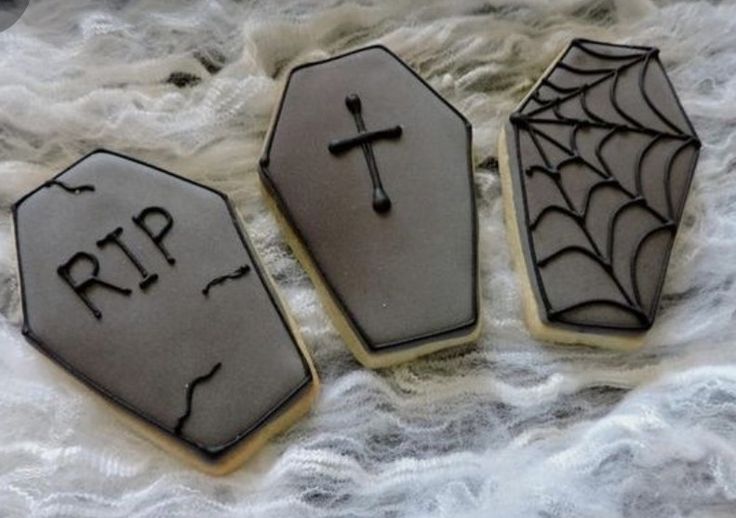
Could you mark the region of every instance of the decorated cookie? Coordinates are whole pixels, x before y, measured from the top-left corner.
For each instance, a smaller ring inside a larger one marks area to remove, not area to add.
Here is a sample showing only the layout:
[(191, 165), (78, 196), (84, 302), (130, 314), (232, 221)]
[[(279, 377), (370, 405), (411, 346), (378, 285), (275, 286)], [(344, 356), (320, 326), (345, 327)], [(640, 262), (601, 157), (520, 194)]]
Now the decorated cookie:
[(471, 155), (471, 128), (468, 121), (387, 48), (374, 46), (322, 61), (299, 66), (290, 73), (266, 143), (260, 174), (267, 195), (285, 228), (288, 241), (315, 284), (340, 333), (360, 362), (369, 367), (381, 367), (476, 339), (479, 330), (478, 303), (477, 230)]
[(40, 350), (81, 381), (124, 410), (121, 414), (160, 444), (187, 457), (205, 471), (219, 475), (235, 468), (272, 436), (306, 413), (318, 389), (318, 379), (310, 360), (282, 304), (240, 226), (235, 211), (223, 194), (143, 163), (101, 150), (89, 155), (20, 200), (14, 207), (16, 239), (24, 316), (24, 334)]
[(543, 76), (512, 115), (501, 136), (499, 150), (508, 232), (521, 278), (528, 325), (535, 337), (554, 341), (627, 348), (638, 346), (654, 321), (669, 259), (701, 145), (663, 68), (655, 48), (618, 45), (575, 39)]

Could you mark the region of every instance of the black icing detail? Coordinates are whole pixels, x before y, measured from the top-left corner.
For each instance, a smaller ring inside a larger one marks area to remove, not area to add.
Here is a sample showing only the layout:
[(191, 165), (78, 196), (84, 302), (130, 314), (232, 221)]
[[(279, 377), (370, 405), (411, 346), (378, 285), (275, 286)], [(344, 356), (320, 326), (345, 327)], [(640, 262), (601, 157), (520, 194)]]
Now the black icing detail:
[[(67, 283), (93, 314), (98, 319), (102, 319), (102, 314), (99, 310), (92, 302), (86, 291), (94, 286), (99, 286), (121, 294), (126, 296), (131, 294), (131, 290), (126, 288), (119, 287), (98, 278), (99, 270), (99, 261), (94, 255), (81, 251), (75, 254), (66, 262), (57, 268), (58, 275)], [(80, 261), (86, 261), (92, 265), (92, 271), (89, 277), (82, 282), (78, 282), (72, 277), (71, 272), (72, 267)]]
[(57, 186), (70, 193), (75, 194), (79, 194), (85, 192), (95, 192), (95, 187), (90, 184), (85, 184), (76, 186), (72, 186), (68, 185), (62, 181), (57, 179), (53, 179), (44, 183), (43, 186), (47, 188), (54, 186)]
[(330, 153), (337, 155), (348, 151), (357, 146), (361, 147), (368, 167), (372, 183), (373, 195), (372, 206), (377, 213), (384, 213), (389, 211), (391, 207), (391, 201), (384, 189), (381, 180), (372, 145), (374, 141), (387, 139), (392, 140), (400, 138), (403, 131), (401, 126), (395, 126), (374, 131), (367, 131), (362, 115), (362, 103), (360, 97), (354, 93), (346, 96), (345, 103), (354, 118), (358, 134), (352, 137), (331, 141), (328, 146)]
[(243, 265), (235, 270), (234, 272), (220, 276), (210, 281), (201, 292), (206, 296), (208, 296), (210, 289), (213, 287), (223, 283), (230, 279), (237, 279), (246, 275), (250, 270), (250, 265)]
[(122, 240), (121, 237), (123, 230), (120, 226), (102, 238), (96, 242), (97, 246), (101, 248), (109, 244), (113, 244), (117, 246), (131, 262), (144, 279), (139, 283), (139, 287), (144, 290), (159, 279), (157, 274), (150, 274), (137, 257)]
[[(544, 173), (551, 179), (564, 202), (564, 206), (552, 204), (545, 207), (532, 219), (530, 215), (525, 178), (520, 181), (524, 216), (519, 231), (525, 235), (538, 294), (547, 320), (564, 324), (589, 326), (568, 316), (575, 309), (599, 305), (615, 307), (635, 317), (638, 325), (612, 324), (595, 326), (617, 330), (645, 330), (652, 326), (666, 270), (662, 268), (654, 302), (648, 305), (641, 298), (637, 278), (637, 260), (644, 242), (655, 234), (666, 232), (674, 236), (680, 218), (672, 199), (670, 176), (674, 160), (686, 148), (691, 147), (697, 152), (689, 170), (691, 179), (700, 143), (666, 75), (673, 98), (681, 112), (687, 126), (683, 129), (666, 116), (646, 91), (645, 84), (649, 67), (659, 58), (656, 48), (617, 45), (576, 39), (572, 42), (565, 53), (540, 81), (539, 85), (509, 118), (513, 132), (515, 159), (523, 177)], [(612, 281), (615, 292), (555, 308), (546, 291), (541, 270), (554, 261), (563, 260), (573, 254), (582, 255), (599, 266)], [(624, 212), (633, 207), (643, 209), (658, 223), (636, 241), (628, 259), (630, 290), (626, 286), (613, 267), (615, 223)], [(613, 136), (630, 131), (650, 140), (636, 159), (634, 177), (635, 189), (625, 186), (613, 173), (602, 154), (603, 149)], [(544, 257), (539, 257), (535, 250), (533, 232), (544, 218), (553, 213), (565, 215), (579, 227), (586, 241), (584, 246), (574, 245), (566, 246)], [(669, 159), (663, 185), (667, 210), (659, 210), (648, 201), (642, 187), (642, 165), (648, 154), (656, 147), (663, 143), (681, 142)], [(616, 207), (608, 221), (605, 247), (598, 246), (590, 230), (586, 218), (593, 193), (602, 188), (613, 188), (629, 199)], [(619, 78), (626, 69), (638, 70), (638, 94), (659, 122), (658, 127), (649, 125), (624, 109), (617, 98)], [(586, 192), (581, 210), (576, 208), (562, 181), (559, 169), (574, 161), (600, 178)], [(608, 81), (608, 102), (622, 121), (607, 120), (596, 112), (586, 98), (591, 89)], [(596, 146), (595, 155), (598, 164), (584, 158), (577, 147), (579, 130), (592, 128), (607, 131)], [(572, 48), (600, 60), (610, 62), (610, 66), (591, 69), (578, 68), (564, 62)], [(527, 136), (543, 163), (524, 164), (520, 141), (523, 133)], [(558, 68), (580, 78), (580, 85), (562, 87), (549, 79)], [(571, 128), (569, 142), (559, 142), (543, 129), (544, 125), (560, 125)], [(566, 101), (578, 101), (584, 117), (576, 118), (563, 115), (560, 107)], [(556, 163), (545, 151), (545, 144), (553, 146), (566, 157)], [(591, 45), (630, 50), (627, 54), (610, 54), (596, 50)], [(543, 98), (539, 92), (543, 89), (556, 93), (553, 98)]]
[(186, 411), (178, 420), (174, 431), (175, 435), (181, 435), (182, 430), (192, 412), (192, 404), (194, 391), (198, 385), (211, 379), (219, 370), (223, 366), (218, 361), (207, 374), (200, 376), (196, 378), (186, 385)]
[[(143, 209), (139, 215), (132, 217), (133, 222), (145, 232), (158, 248), (169, 264), (173, 265), (177, 261), (172, 257), (163, 243), (164, 238), (172, 228), (174, 223), (173, 218), (167, 210), (161, 207), (154, 206)], [(147, 225), (146, 220), (151, 214), (156, 214), (162, 216), (165, 220), (164, 226), (156, 233)]]

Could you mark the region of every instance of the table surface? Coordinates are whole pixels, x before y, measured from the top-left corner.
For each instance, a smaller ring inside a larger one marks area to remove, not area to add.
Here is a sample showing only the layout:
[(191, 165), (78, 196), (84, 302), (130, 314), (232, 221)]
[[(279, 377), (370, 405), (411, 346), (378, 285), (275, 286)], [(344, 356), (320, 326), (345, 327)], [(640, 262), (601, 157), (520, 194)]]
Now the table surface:
[[(643, 0), (359, 2), (189, 0), (185, 2), (148, 1), (36, 0), (14, 26), (0, 34), (0, 426), (0, 517), (317, 516), (500, 516), (504, 517), (733, 516), (736, 512), (736, 296), (736, 5), (732, 2), (675, 3)], [(185, 466), (122, 425), (108, 407), (61, 373), (23, 340), (10, 211), (11, 202), (98, 146), (129, 154), (229, 193), (243, 217), (245, 226), (303, 331), (325, 385), (312, 415), (276, 440), (244, 468), (225, 478), (210, 478)], [(473, 122), (479, 216), (484, 330), (480, 343), (380, 371), (362, 369), (344, 346), (317, 299), (313, 287), (287, 247), (258, 189), (257, 163), (265, 133), (289, 67), (371, 43), (385, 43)], [(566, 43), (574, 36), (661, 47), (661, 58), (704, 145), (670, 267), (658, 319), (643, 349), (632, 354), (541, 344), (530, 338), (523, 324), (519, 288), (512, 268), (503, 221), (496, 143), (503, 120)]]

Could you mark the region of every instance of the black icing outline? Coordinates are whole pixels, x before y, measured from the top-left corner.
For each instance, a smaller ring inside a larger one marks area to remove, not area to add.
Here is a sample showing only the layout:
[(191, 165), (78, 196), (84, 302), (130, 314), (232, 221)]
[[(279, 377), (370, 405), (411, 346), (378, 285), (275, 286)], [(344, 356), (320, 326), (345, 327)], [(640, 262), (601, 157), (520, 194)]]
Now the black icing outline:
[[(209, 446), (175, 434), (173, 429), (161, 423), (154, 417), (138, 409), (109, 391), (79, 371), (50, 349), (33, 333), (28, 316), (25, 297), (21, 295), (21, 303), (23, 315), (22, 333), (33, 346), (77, 379), (104, 397), (174, 440), (182, 443), (208, 463), (215, 463), (224, 457), (242, 441), (262, 427), (273, 418), (287, 409), (291, 401), (304, 392), (312, 385), (314, 379), (311, 368), (299, 345), (293, 330), (286, 317), (285, 310), (275, 293), (275, 289), (267, 279), (260, 263), (255, 260), (257, 256), (241, 225), (238, 215), (229, 198), (225, 193), (132, 157), (104, 149), (97, 149), (84, 156), (53, 177), (50, 181), (56, 180), (86, 160), (97, 154), (107, 154), (146, 167), (217, 195), (225, 204), (237, 234), (253, 267), (266, 291), (283, 324), (302, 363), (305, 374), (304, 379), (270, 410), (232, 439), (222, 444)], [(46, 188), (47, 181), (18, 199), (11, 207), (14, 224), (14, 234), (21, 293), (24, 294), (24, 280), (18, 234), (18, 211), (21, 204), (40, 190)]]
[[(302, 245), (309, 255), (324, 285), (332, 299), (346, 318), (348, 324), (368, 352), (378, 356), (403, 349), (409, 349), (444, 335), (471, 331), (478, 323), (479, 315), (478, 258), (478, 220), (475, 195), (472, 148), (472, 125), (464, 115), (445, 99), (423, 78), (393, 52), (383, 45), (377, 44), (357, 49), (322, 60), (298, 65), (290, 70), (272, 123), (266, 141), (263, 154), (259, 162), (259, 176), (289, 225), (294, 231)], [(472, 275), (472, 316), (469, 320), (450, 327), (394, 341), (376, 344), (371, 342), (337, 292), (328, 282), (320, 266), (313, 258), (314, 257), (299, 228), (270, 178), (268, 172), (269, 156), (276, 127), (280, 119), (284, 101), (293, 75), (302, 69), (317, 66), (370, 50), (379, 50), (386, 53), (403, 67), (432, 94), (463, 122), (466, 130), (466, 145), (471, 219), (472, 223), (472, 254), (473, 258)]]
[[(585, 329), (598, 329), (619, 332), (642, 332), (651, 328), (655, 319), (673, 244), (666, 249), (665, 267), (661, 268), (652, 306), (648, 312), (642, 306), (638, 288), (636, 263), (642, 246), (648, 238), (662, 231), (670, 232), (674, 239), (682, 214), (676, 214), (669, 182), (673, 161), (687, 147), (694, 146), (694, 154), (678, 211), (683, 209), (693, 179), (701, 143), (669, 77), (659, 59), (659, 50), (654, 47), (623, 45), (576, 38), (567, 47), (509, 118), (509, 126), (512, 130), (514, 157), (514, 190), (519, 190), (523, 208), (524, 233), (520, 219), (518, 233), (525, 235), (521, 245), (528, 251), (527, 268), (530, 272), (541, 318), (549, 322)], [(563, 308), (552, 308), (542, 281), (540, 268), (564, 253), (582, 253), (598, 263), (614, 283), (627, 303), (622, 303), (609, 299), (596, 299), (584, 300)], [(569, 208), (548, 205), (530, 222), (526, 188), (520, 176), (539, 172), (549, 175), (556, 184), (560, 183), (559, 170), (562, 163), (555, 165), (550, 162), (538, 142), (541, 137), (559, 148), (573, 153), (567, 161), (579, 160), (603, 178), (590, 187), (584, 200), (582, 213), (576, 210), (563, 189), (559, 189)], [(638, 241), (629, 259), (633, 301), (612, 271), (613, 227), (617, 218), (625, 208), (634, 205), (644, 207), (660, 224), (647, 231)], [(601, 155), (601, 149), (616, 132), (632, 131), (653, 137), (636, 160), (635, 191), (630, 191), (617, 180)], [(567, 246), (542, 259), (537, 257), (532, 236), (532, 232), (546, 214), (555, 211), (565, 213), (579, 225), (593, 251), (577, 246)], [(663, 214), (650, 206), (642, 195), (641, 180), (641, 166), (646, 155), (663, 136), (683, 142), (670, 157), (664, 178), (665, 198), (668, 213)], [(617, 208), (609, 222), (608, 240), (605, 251), (599, 250), (584, 224), (592, 193), (595, 189), (614, 186), (630, 199)], [(646, 104), (669, 131), (646, 127), (618, 105), (615, 94), (620, 70), (645, 62), (638, 78), (638, 87)], [(648, 96), (644, 83), (648, 68), (653, 61), (659, 66), (687, 128), (680, 128), (663, 114)], [(640, 325), (587, 324), (566, 319), (563, 314), (580, 307), (597, 304), (612, 305), (631, 313), (638, 321)], [(586, 95), (590, 88), (612, 78), (608, 96), (616, 112), (627, 124), (606, 121), (592, 112), (586, 102)], [(576, 131), (585, 127), (598, 127), (609, 131), (597, 145), (596, 156), (603, 170), (581, 158), (575, 143)], [(581, 70), (562, 62), (574, 47), (599, 59), (622, 62), (620, 66), (609, 69)], [(520, 135), (522, 129), (529, 134), (546, 167), (534, 166), (522, 171)], [(580, 75), (592, 75), (593, 79), (577, 87), (561, 88), (550, 81), (550, 77), (559, 67)], [(543, 130), (531, 127), (534, 122), (572, 126), (569, 149), (545, 134)], [(591, 121), (566, 118), (559, 111), (560, 102), (579, 96), (582, 110)], [(614, 56), (592, 50), (588, 45), (633, 50), (631, 54)], [(556, 91), (561, 95), (547, 100), (539, 98), (539, 91), (543, 86)], [(534, 117), (552, 108), (555, 117)], [(531, 100), (537, 104), (526, 111)]]

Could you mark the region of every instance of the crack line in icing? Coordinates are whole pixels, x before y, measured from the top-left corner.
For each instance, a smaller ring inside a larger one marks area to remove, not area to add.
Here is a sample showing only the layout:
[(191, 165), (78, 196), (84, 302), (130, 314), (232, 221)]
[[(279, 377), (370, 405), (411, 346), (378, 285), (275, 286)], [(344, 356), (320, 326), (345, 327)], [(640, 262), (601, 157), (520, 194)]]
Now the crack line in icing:
[(201, 292), (206, 296), (208, 296), (210, 289), (215, 286), (223, 283), (230, 279), (236, 279), (245, 276), (250, 270), (250, 265), (243, 265), (235, 270), (234, 272), (220, 276), (210, 281)]
[(95, 192), (95, 187), (90, 184), (86, 184), (75, 186), (71, 186), (57, 179), (47, 181), (48, 182), (44, 183), (44, 187), (49, 188), (53, 186), (57, 186), (70, 193), (75, 194), (79, 194), (83, 192)]
[(175, 435), (181, 435), (184, 426), (192, 413), (192, 407), (194, 391), (198, 385), (209, 380), (219, 371), (222, 366), (222, 362), (217, 362), (207, 374), (197, 377), (186, 385), (186, 411), (178, 420), (174, 431)]

